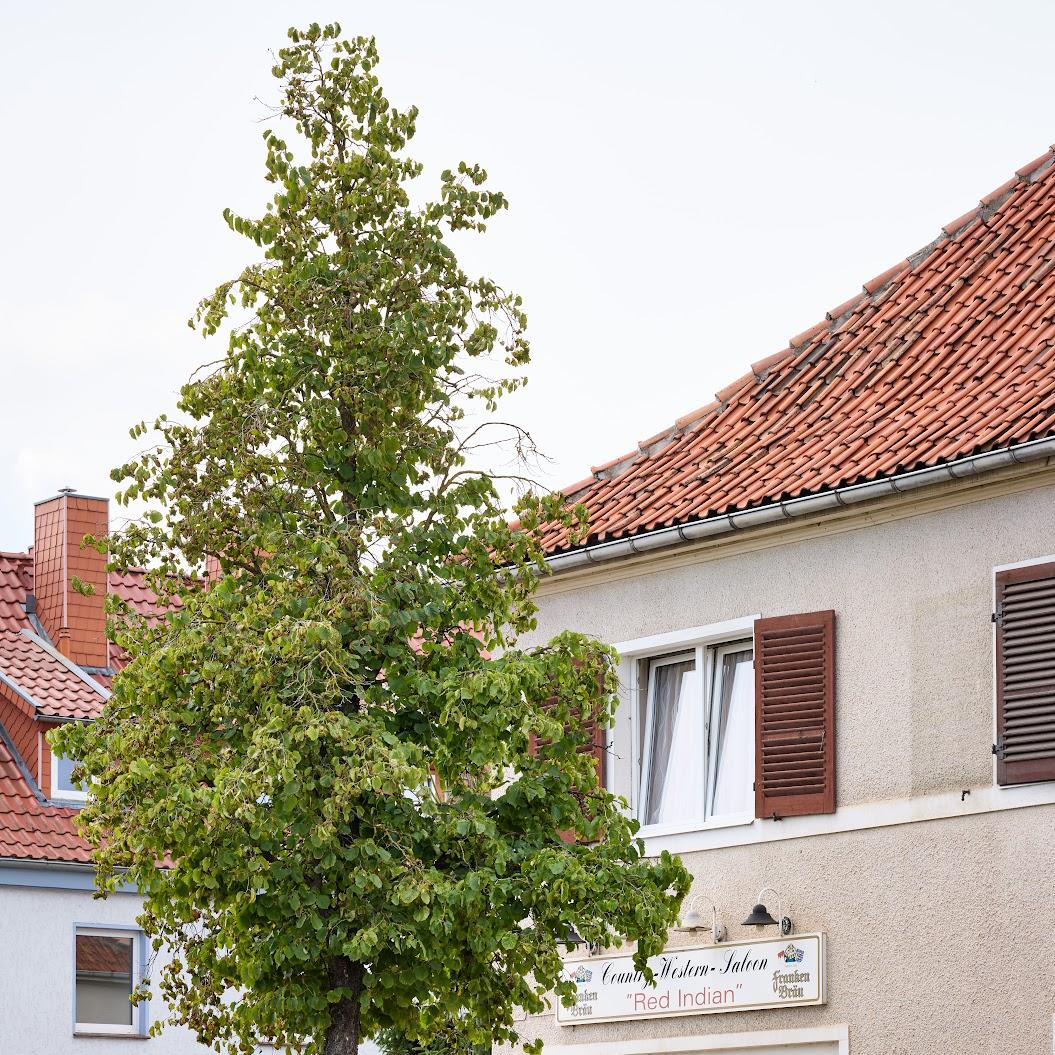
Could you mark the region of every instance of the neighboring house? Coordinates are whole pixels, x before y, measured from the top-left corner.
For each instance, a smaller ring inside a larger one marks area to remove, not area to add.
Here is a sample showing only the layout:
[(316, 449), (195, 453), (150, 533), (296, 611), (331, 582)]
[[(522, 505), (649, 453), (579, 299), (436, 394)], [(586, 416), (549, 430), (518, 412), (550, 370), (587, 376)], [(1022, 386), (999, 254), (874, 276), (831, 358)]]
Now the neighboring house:
[[(158, 610), (142, 573), (107, 574), (104, 555), (80, 545), (85, 535), (104, 536), (108, 528), (108, 501), (66, 492), (35, 506), (34, 545), (29, 553), (0, 553), (0, 1055), (110, 1055), (125, 1039), (142, 1037), (159, 1012), (156, 1000), (133, 1008), (128, 999), (133, 987), (151, 972), (151, 952), (136, 922), (142, 901), (133, 888), (96, 900), (89, 848), (77, 834), (73, 818), (86, 796), (70, 779), (72, 761), (54, 756), (44, 734), (61, 722), (92, 720), (103, 707), (112, 677), (125, 659), (105, 635), (105, 593), (113, 592), (146, 616)], [(159, 1055), (197, 1055), (206, 1051), (185, 1028), (168, 1027), (147, 1046)], [(90, 597), (72, 589), (74, 577), (95, 587)]]
[[(149, 972), (150, 949), (135, 921), (141, 899), (130, 890), (96, 901), (89, 849), (74, 829), (74, 816), (85, 795), (70, 779), (71, 761), (54, 755), (44, 734), (59, 723), (90, 720), (98, 715), (108, 695), (108, 684), (124, 659), (106, 637), (104, 605), (108, 589), (146, 613), (155, 606), (141, 574), (107, 575), (104, 555), (80, 545), (84, 536), (108, 533), (108, 501), (65, 492), (35, 506), (33, 549), (28, 553), (0, 553), (0, 917), (2, 921), (0, 967), (0, 1052), (16, 1055), (53, 1055), (115, 1051), (114, 1039), (143, 1036), (158, 1008), (143, 1003), (134, 1009), (128, 999), (133, 987)], [(187, 1030), (169, 1028), (149, 1046), (160, 1053), (204, 1052)], [(74, 577), (95, 587), (90, 597), (72, 589)]]
[[(682, 918), (693, 930), (672, 931), (656, 989), (647, 988), (620, 951), (577, 950), (568, 967), (579, 993), (576, 1007), (523, 1020), (522, 1035), (545, 1038), (548, 1055), (653, 1055), (680, 1052), (822, 1055), (1047, 1055), (1052, 1051), (1055, 872), (1055, 159), (1049, 151), (945, 229), (933, 243), (864, 285), (864, 290), (675, 425), (602, 466), (567, 492), (590, 511), (590, 536), (575, 545), (556, 527), (544, 539), (553, 573), (541, 586), (537, 643), (569, 627), (614, 644), (621, 653), (619, 707), (602, 759), (603, 777), (640, 820), (647, 854), (677, 851), (696, 878)], [(713, 919), (729, 934), (713, 949)]]

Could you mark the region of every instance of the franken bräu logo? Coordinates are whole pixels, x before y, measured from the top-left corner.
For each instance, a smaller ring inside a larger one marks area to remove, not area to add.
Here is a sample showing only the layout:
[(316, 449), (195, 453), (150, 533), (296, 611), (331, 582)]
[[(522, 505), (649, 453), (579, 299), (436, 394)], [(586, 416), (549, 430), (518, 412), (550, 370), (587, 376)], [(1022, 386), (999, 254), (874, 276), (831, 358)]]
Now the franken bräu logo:
[(576, 984), (581, 985), (588, 983), (592, 980), (593, 972), (585, 967), (584, 965), (580, 965), (576, 971), (570, 976), (570, 980), (574, 981)]
[(786, 964), (792, 964), (802, 962), (804, 958), (804, 950), (789, 942), (788, 946), (777, 954)]

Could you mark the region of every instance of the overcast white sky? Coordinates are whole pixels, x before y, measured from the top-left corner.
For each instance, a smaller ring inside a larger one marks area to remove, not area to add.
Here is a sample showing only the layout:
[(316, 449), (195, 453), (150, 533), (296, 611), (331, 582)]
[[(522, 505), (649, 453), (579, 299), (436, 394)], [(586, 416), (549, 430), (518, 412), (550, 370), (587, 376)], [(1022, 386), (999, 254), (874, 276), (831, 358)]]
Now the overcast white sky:
[(97, 3), (0, 0), (0, 320), (0, 380), (6, 453), (0, 461), (0, 549), (24, 548), (31, 540), (31, 502), (67, 485), (88, 493), (112, 493), (108, 470), (133, 452), (127, 426), (172, 407), (180, 382), (215, 351), (184, 326), (198, 298), (246, 260), (250, 245), (226, 230), (221, 208), (253, 209), (264, 194), (259, 96), (273, 97), (269, 50), (283, 45), (287, 25), (338, 19), (347, 33), (375, 33), (382, 53), (381, 77), (393, 102), (422, 108), (414, 149), (433, 175), (461, 159), (481, 162), (513, 204), (466, 260), (524, 295), (534, 352), (530, 386), (507, 408), (553, 458), (548, 484), (569, 484), (698, 405), (858, 290), (863, 282), (917, 249), (1055, 140), (1055, 4), (1048, 2), (672, 2), (352, 2)]

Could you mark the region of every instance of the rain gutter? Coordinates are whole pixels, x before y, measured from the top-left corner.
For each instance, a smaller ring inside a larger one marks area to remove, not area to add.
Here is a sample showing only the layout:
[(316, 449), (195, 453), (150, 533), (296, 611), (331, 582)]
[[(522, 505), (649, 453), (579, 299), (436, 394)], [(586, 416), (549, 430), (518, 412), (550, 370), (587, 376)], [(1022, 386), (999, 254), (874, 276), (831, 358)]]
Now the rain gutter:
[(1047, 437), (921, 469), (791, 499), (724, 514), (677, 526), (650, 531), (630, 538), (599, 543), (548, 557), (545, 564), (555, 573), (625, 557), (652, 552), (659, 549), (731, 533), (758, 526), (797, 519), (839, 507), (848, 507), (864, 501), (907, 492), (923, 487), (979, 475), (1009, 466), (1055, 456), (1055, 437)]

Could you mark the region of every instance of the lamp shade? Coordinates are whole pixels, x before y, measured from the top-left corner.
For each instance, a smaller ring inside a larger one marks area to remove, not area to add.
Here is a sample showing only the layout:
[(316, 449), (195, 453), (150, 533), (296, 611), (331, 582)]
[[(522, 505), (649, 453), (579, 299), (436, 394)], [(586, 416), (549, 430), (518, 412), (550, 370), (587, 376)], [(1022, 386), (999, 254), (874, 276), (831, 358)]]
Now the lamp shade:
[(571, 947), (576, 947), (585, 943), (573, 926), (568, 925), (566, 936), (563, 940), (565, 945)]
[(709, 929), (711, 925), (710, 920), (704, 918), (701, 912), (695, 909), (691, 909), (685, 913), (680, 929), (684, 931), (693, 931)]
[(747, 919), (743, 921), (743, 925), (761, 927), (776, 926), (778, 922), (770, 913), (764, 904), (756, 903)]

